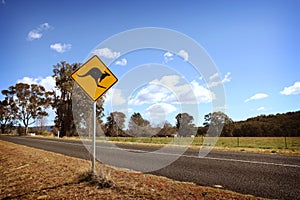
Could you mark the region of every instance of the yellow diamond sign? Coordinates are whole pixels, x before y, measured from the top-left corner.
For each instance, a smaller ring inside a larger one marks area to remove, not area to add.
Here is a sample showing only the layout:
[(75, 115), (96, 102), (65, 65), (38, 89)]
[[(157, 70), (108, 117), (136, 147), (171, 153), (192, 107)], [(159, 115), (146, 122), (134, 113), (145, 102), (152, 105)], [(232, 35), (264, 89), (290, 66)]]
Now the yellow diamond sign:
[(74, 79), (74, 80), (88, 95), (93, 101), (97, 101), (101, 96), (115, 84), (118, 80), (116, 77), (100, 59), (95, 55), (85, 63), (70, 76)]

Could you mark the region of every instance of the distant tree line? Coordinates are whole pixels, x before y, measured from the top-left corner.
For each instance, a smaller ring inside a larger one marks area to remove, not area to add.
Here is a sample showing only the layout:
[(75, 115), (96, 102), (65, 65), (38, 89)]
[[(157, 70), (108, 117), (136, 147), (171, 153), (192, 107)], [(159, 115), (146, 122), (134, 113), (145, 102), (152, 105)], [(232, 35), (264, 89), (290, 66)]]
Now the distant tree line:
[[(220, 136), (231, 137), (258, 137), (262, 136), (266, 137), (270, 136), (300, 136), (300, 110), (295, 112), (289, 112), (284, 114), (268, 115), (262, 115), (255, 117), (250, 118), (244, 121), (239, 121), (235, 122), (231, 120), (228, 116), (223, 113), (219, 112), (205, 115), (205, 122), (203, 127), (198, 127), (198, 135), (206, 135), (209, 125), (216, 122), (220, 124), (223, 124), (223, 128)], [(216, 119), (216, 118), (212, 116), (221, 116), (224, 115), (220, 119)]]
[[(214, 112), (205, 115), (203, 126), (198, 127), (193, 123), (194, 117), (186, 113), (178, 113), (175, 118), (177, 124), (174, 126), (167, 121), (163, 122), (160, 126), (154, 126), (139, 113), (134, 113), (130, 116), (127, 128), (125, 131), (126, 114), (119, 112), (113, 112), (106, 116), (106, 122), (103, 124), (104, 111), (103, 104), (105, 99), (101, 98), (97, 102), (97, 110), (96, 114), (97, 120), (106, 136), (121, 137), (129, 136), (136, 137), (191, 137), (192, 135), (201, 136), (219, 136), (217, 135), (230, 137), (233, 136), (237, 137), (250, 136), (300, 136), (300, 111), (273, 115), (263, 115), (251, 118), (244, 121), (239, 121), (235, 122), (223, 112)], [(18, 83), (1, 92), (5, 98), (0, 101), (0, 121), (1, 133), (9, 133), (15, 128), (20, 135), (27, 135), (32, 124), (40, 125), (45, 124), (45, 117), (48, 116), (47, 109), (52, 108), (56, 114), (52, 131), (55, 135), (59, 133), (60, 137), (78, 135), (73, 116), (72, 107), (72, 99), (78, 92), (73, 93), (73, 86), (74, 82), (71, 78), (71, 74), (81, 65), (79, 63), (69, 64), (65, 62), (61, 62), (53, 66), (53, 75), (56, 85), (55, 87), (56, 91), (46, 91), (44, 87), (36, 84), (32, 84)], [(77, 111), (83, 120), (86, 127), (92, 127), (91, 122), (86, 120), (91, 118), (91, 113), (87, 112), (85, 100), (80, 99), (74, 103), (82, 105), (80, 110)]]
[(284, 114), (268, 115), (261, 115), (256, 117), (250, 118), (245, 121), (234, 122), (234, 128), (232, 132), (232, 136), (300, 136), (300, 111), (296, 112), (289, 112)]
[[(108, 136), (137, 136), (141, 137), (145, 136), (164, 137), (172, 137), (176, 136), (181, 137), (189, 137), (193, 135), (200, 136), (217, 136), (219, 135), (225, 137), (268, 137), (289, 136), (291, 137), (300, 136), (300, 111), (296, 112), (289, 112), (284, 114), (268, 115), (262, 115), (248, 119), (244, 121), (237, 121), (235, 122), (224, 113), (218, 112), (210, 113), (204, 116), (205, 121), (201, 127), (196, 127), (193, 123), (193, 117), (186, 113), (179, 113), (176, 117), (176, 126), (172, 126), (168, 121), (164, 122), (162, 127), (151, 127), (150, 123), (142, 117), (140, 113), (133, 113), (129, 122), (128, 129), (124, 131), (125, 114), (118, 112), (111, 113), (107, 120), (105, 134)], [(118, 125), (117, 121), (122, 122)]]

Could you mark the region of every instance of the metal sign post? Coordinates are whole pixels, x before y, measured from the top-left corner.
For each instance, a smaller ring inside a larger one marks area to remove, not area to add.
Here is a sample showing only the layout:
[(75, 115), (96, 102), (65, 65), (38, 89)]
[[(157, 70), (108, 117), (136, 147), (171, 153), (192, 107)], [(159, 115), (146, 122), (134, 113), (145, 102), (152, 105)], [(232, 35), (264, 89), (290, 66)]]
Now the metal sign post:
[(92, 172), (95, 176), (96, 174), (96, 103), (97, 105), (96, 100), (93, 104), (93, 133), (92, 148), (93, 153), (92, 164)]

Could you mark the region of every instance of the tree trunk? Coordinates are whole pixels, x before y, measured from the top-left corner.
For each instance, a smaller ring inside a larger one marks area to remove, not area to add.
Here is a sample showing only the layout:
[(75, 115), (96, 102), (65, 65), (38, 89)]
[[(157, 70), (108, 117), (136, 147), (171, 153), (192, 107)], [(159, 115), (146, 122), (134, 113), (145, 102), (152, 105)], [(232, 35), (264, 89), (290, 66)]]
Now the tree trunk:
[(25, 131), (24, 129), (25, 137), (28, 133), (28, 125), (25, 125)]
[(1, 132), (3, 135), (5, 131), (5, 127), (2, 123), (1, 128)]

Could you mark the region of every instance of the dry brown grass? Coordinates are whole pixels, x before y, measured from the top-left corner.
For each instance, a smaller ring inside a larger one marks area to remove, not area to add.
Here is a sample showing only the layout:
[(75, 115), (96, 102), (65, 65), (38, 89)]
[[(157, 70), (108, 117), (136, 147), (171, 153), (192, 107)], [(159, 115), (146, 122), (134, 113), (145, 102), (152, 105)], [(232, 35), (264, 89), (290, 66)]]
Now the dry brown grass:
[(3, 199), (258, 199), (249, 195), (244, 195), (224, 190), (198, 186), (194, 184), (175, 181), (166, 178), (124, 170), (117, 169), (97, 163), (98, 174), (103, 174), (110, 187), (102, 187), (107, 185), (99, 184), (99, 180), (103, 183), (100, 179), (92, 181), (88, 178), (88, 172), (91, 167), (90, 162), (85, 160), (70, 157), (7, 142), (0, 141), (0, 198)]

